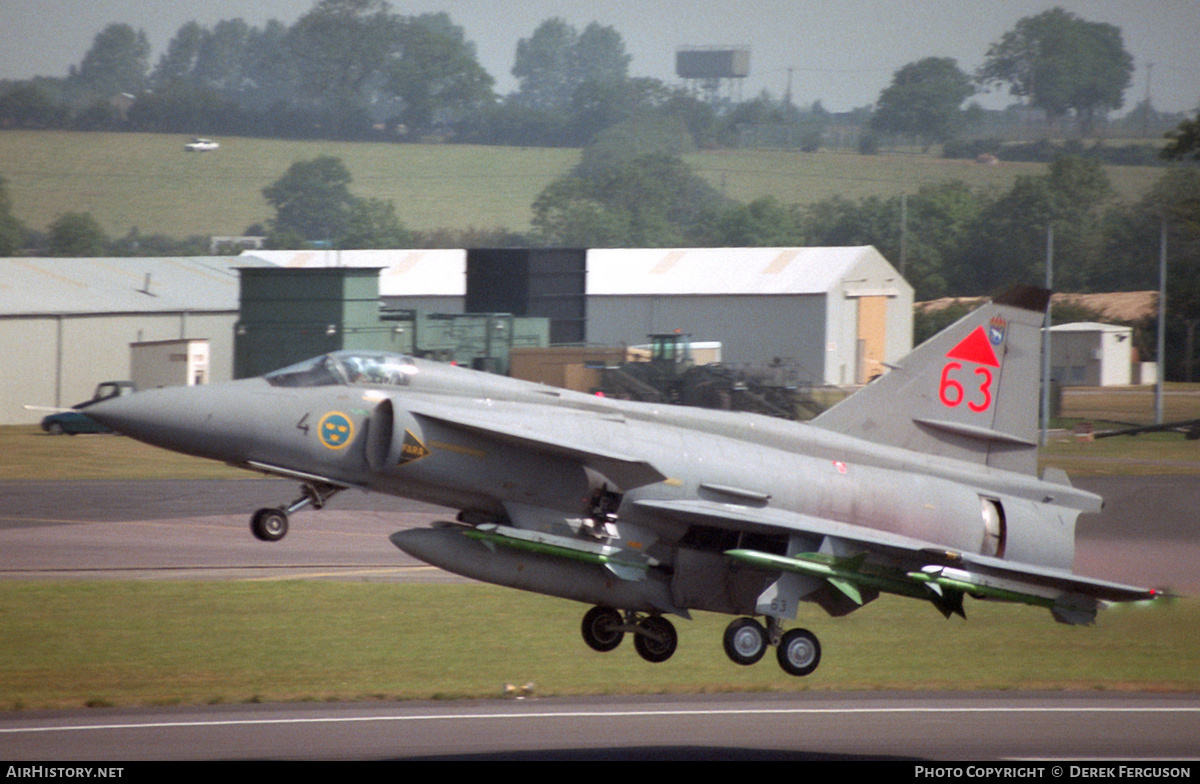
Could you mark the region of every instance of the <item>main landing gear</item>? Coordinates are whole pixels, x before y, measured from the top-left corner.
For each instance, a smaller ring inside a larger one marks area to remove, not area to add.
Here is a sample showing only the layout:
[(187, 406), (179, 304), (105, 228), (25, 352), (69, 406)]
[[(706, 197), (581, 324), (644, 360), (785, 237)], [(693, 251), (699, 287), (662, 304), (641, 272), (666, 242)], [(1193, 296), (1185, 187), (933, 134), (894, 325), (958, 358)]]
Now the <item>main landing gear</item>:
[(307, 482), (301, 486), (302, 495), (289, 505), (277, 508), (263, 508), (256, 511), (251, 517), (250, 528), (253, 535), (262, 541), (273, 542), (281, 540), (287, 534), (289, 523), (289, 515), (310, 506), (315, 509), (321, 509), (330, 499), (344, 488), (340, 486), (322, 482)]
[(805, 676), (815, 671), (820, 662), (821, 650), (816, 636), (809, 630), (798, 628), (783, 633), (776, 618), (768, 618), (768, 627), (764, 628), (756, 619), (744, 617), (731, 621), (724, 634), (724, 649), (730, 659), (740, 665), (751, 665), (762, 659), (769, 644), (775, 646), (779, 665), (787, 673), (796, 676)]
[(610, 607), (596, 606), (584, 616), (581, 631), (587, 645), (597, 651), (606, 652), (617, 648), (627, 632), (635, 634), (634, 647), (638, 654), (648, 662), (657, 663), (665, 661), (671, 657), (677, 646), (678, 638), (674, 626), (664, 618), (652, 615), (639, 617), (637, 613), (627, 610), (623, 617), (620, 612)]
[[(768, 646), (775, 645), (779, 665), (787, 673), (796, 676), (804, 676), (814, 672), (820, 662), (821, 648), (816, 636), (808, 630), (798, 628), (783, 632), (775, 618), (768, 618), (767, 628), (753, 618), (743, 617), (731, 621), (724, 634), (724, 650), (731, 660), (740, 665), (751, 665), (762, 659)], [(665, 661), (674, 653), (677, 645), (677, 634), (672, 624), (660, 616), (641, 616), (631, 611), (621, 612), (611, 607), (597, 606), (586, 612), (581, 630), (585, 643), (595, 651), (606, 652), (618, 648), (626, 633), (635, 633), (634, 646), (641, 658), (654, 663)]]

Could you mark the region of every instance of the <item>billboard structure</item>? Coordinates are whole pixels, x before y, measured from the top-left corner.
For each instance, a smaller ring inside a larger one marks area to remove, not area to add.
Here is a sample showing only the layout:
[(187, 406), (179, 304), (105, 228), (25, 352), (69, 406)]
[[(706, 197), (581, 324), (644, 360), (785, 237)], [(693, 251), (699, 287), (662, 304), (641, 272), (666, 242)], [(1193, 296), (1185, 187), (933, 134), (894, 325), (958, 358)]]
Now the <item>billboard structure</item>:
[(750, 46), (686, 46), (676, 50), (676, 75), (687, 80), (691, 89), (703, 90), (708, 100), (716, 98), (723, 83), (730, 87), (730, 93), (736, 85), (739, 101), (742, 81), (750, 74)]

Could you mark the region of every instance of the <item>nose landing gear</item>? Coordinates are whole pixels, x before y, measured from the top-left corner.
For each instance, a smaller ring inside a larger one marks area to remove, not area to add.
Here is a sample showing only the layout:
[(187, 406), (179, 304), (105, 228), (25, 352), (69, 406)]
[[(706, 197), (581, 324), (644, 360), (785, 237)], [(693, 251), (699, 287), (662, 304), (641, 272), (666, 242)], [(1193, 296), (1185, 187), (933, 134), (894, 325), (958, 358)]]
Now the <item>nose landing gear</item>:
[(281, 540), (287, 533), (289, 525), (289, 515), (310, 506), (315, 509), (321, 509), (332, 497), (345, 488), (341, 486), (323, 482), (305, 482), (301, 488), (302, 495), (286, 507), (258, 509), (251, 517), (250, 528), (253, 535), (261, 541), (274, 542)]

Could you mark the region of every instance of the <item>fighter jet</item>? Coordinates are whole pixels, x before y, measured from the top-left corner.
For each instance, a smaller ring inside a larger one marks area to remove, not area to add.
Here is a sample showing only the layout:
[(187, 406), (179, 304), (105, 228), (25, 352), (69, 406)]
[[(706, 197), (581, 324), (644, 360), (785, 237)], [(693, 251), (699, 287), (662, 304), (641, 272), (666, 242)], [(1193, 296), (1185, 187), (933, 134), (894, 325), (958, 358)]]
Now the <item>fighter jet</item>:
[(638, 655), (652, 663), (668, 660), (677, 646), (676, 630), (667, 617), (706, 611), (737, 615), (724, 633), (724, 651), (736, 664), (753, 665), (773, 646), (782, 669), (799, 677), (815, 671), (822, 655), (818, 638), (805, 628), (784, 629), (803, 601), (842, 617), (887, 592), (926, 601), (944, 615), (964, 615), (964, 597), (1046, 607), (1063, 624), (1091, 623), (1103, 603), (1152, 599), (1156, 591), (1073, 575), (1075, 518), (1102, 508), (1100, 497), (1074, 488), (1058, 469), (1037, 476), (1037, 396), (1042, 318), (1049, 292), (1022, 286), (995, 299), (920, 346), (887, 373), (806, 425), (757, 415), (613, 400), (383, 352), (339, 351), (256, 378), (206, 386), (145, 391), (91, 405), (86, 413), (117, 431), (162, 447), (301, 481), (302, 495), (289, 505), (257, 510), (250, 525), (257, 538), (272, 542), (285, 536), (291, 515), (352, 486), (459, 509), (456, 520), (393, 534), (394, 546), (423, 561), (470, 578), (595, 605), (582, 618), (582, 639), (596, 651), (611, 651), (630, 633)]

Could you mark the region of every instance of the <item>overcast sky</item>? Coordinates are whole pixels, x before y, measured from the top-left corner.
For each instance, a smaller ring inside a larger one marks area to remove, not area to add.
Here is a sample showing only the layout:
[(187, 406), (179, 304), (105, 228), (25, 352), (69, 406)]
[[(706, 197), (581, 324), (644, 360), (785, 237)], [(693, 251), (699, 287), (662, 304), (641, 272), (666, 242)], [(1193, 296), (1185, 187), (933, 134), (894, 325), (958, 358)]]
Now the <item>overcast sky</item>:
[[(683, 45), (750, 45), (752, 73), (741, 89), (747, 99), (766, 89), (776, 98), (783, 96), (791, 68), (794, 102), (805, 105), (819, 99), (828, 110), (841, 111), (873, 103), (899, 67), (926, 56), (950, 56), (969, 74), (979, 66), (988, 48), (1021, 19), (1059, 5), (1087, 20), (1118, 25), (1137, 66), (1134, 81), (1124, 98), (1127, 110), (1145, 97), (1149, 73), (1154, 106), (1160, 110), (1194, 112), (1200, 103), (1200, 2), (1193, 0), (801, 0), (393, 0), (392, 10), (403, 15), (446, 10), (477, 48), (481, 64), (496, 80), (501, 94), (516, 89), (510, 73), (517, 43), (547, 18), (558, 16), (581, 29), (594, 20), (618, 30), (633, 58), (630, 73), (674, 83), (674, 51)], [(0, 78), (19, 79), (37, 75), (62, 76), (83, 58), (95, 35), (109, 23), (124, 22), (146, 31), (154, 50), (152, 65), (181, 25), (192, 19), (207, 27), (222, 19), (241, 18), (255, 26), (273, 18), (290, 24), (314, 6), (309, 0), (0, 0)], [(984, 106), (999, 107), (1012, 101), (999, 95), (983, 99)]]

